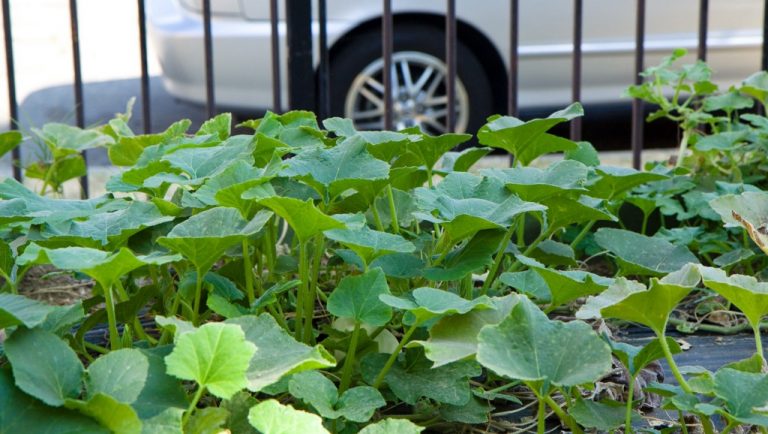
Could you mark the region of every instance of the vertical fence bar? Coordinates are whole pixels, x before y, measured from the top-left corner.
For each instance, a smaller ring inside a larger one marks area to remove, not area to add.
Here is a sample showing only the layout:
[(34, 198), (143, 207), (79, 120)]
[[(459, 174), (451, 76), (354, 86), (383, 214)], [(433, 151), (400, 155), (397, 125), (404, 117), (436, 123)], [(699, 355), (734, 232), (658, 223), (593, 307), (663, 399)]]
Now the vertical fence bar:
[[(10, 119), (9, 120), (9, 128), (13, 130), (17, 129), (18, 113), (18, 105), (16, 91), (15, 69), (13, 51), (13, 43), (11, 23), (10, 0), (2, 0), (3, 25), (5, 49), (5, 58), (6, 64)], [(11, 161), (14, 180), (22, 182), (21, 157), (20, 148), (18, 146), (12, 150)]]
[[(632, 102), (632, 131), (631, 136), (632, 158), (632, 164), (635, 169), (640, 169), (641, 165), (643, 142), (643, 131), (644, 105), (641, 100), (635, 98)], [(637, 0), (636, 7), (636, 38), (634, 78), (634, 82), (637, 86), (642, 83), (643, 79), (640, 75), (644, 68), (644, 50), (645, 28), (645, 0)]]
[[(577, 102), (581, 100), (582, 72), (582, 50), (583, 6), (583, 0), (574, 0), (573, 27), (573, 42), (572, 65), (572, 101)], [(582, 137), (582, 118), (578, 117), (570, 121), (570, 138), (574, 141), (579, 141)]]
[[(74, 88), (76, 123), (79, 128), (85, 128), (84, 109), (83, 87), (82, 76), (80, 50), (77, 0), (70, 0), (69, 4), (72, 48), (74, 80)], [(81, 194), (81, 198), (87, 198), (89, 195), (88, 176), (86, 172), (86, 175), (80, 178)], [(87, 168), (87, 157), (84, 151), (81, 156), (85, 160)]]
[(327, 36), (327, 0), (318, 0), (319, 37), (319, 51), (320, 55), (319, 70), (319, 111), (320, 119), (324, 119), (330, 116), (330, 91), (329, 68), (329, 54)]
[(445, 43), (447, 71), (446, 93), (447, 99), (446, 132), (454, 132), (456, 123), (456, 65), (456, 42), (457, 38), (456, 31), (456, 0), (447, 0), (446, 29)]
[(290, 109), (316, 110), (316, 90), (314, 76), (313, 53), (312, 48), (313, 44), (312, 29), (312, 2), (307, 1), (287, 0), (286, 6), (287, 43), (288, 47), (287, 61), (289, 100)]
[(697, 58), (705, 63), (707, 56), (707, 42), (708, 26), (709, 4), (709, 0), (700, 0), (699, 9), (698, 38)]
[(148, 135), (151, 131), (151, 109), (148, 66), (147, 41), (146, 23), (145, 4), (145, 0), (138, 0), (138, 14), (139, 36), (141, 71), (141, 81), (142, 115), (143, 132)]
[(215, 116), (215, 99), (213, 57), (212, 37), (211, 26), (211, 13), (210, 0), (202, 0), (203, 12), (204, 47), (205, 78), (206, 86), (206, 113), (209, 118)]
[(383, 76), (384, 94), (384, 129), (389, 130), (393, 129), (393, 98), (392, 91), (393, 87), (392, 78), (393, 36), (393, 21), (391, 4), (391, 0), (383, 0), (382, 31)]
[(762, 47), (761, 66), (761, 70), (765, 71), (768, 70), (768, 0), (765, 0), (764, 4), (763, 17), (763, 36)]
[(518, 80), (519, 48), (519, 0), (511, 0), (510, 5), (510, 35), (509, 60), (508, 83), (508, 105), (507, 109), (508, 115), (517, 117), (518, 113)]
[(272, 110), (277, 113), (282, 113), (282, 109), (280, 63), (280, 38), (278, 24), (278, 17), (279, 13), (277, 0), (270, 0), (270, 16), (271, 38), (271, 61), (273, 88), (272, 86), (273, 98)]

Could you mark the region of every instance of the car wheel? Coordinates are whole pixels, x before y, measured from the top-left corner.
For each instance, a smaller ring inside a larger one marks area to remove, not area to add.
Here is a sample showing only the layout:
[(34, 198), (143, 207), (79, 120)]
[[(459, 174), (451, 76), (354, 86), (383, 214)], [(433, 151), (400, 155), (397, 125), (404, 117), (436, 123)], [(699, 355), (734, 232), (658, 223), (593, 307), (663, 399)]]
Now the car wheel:
[[(431, 134), (447, 133), (447, 67), (444, 60), (445, 45), (444, 33), (436, 28), (407, 25), (397, 27), (394, 33), (392, 67), (393, 120), (395, 130), (416, 126)], [(352, 119), (358, 130), (379, 130), (384, 128), (384, 108), (383, 61), (381, 54), (381, 38), (379, 33), (366, 33), (349, 38), (340, 49), (335, 51), (331, 60), (331, 109), (334, 114)], [(475, 132), (494, 111), (491, 85), (477, 56), (462, 43), (458, 42), (457, 49), (456, 121), (455, 132)]]

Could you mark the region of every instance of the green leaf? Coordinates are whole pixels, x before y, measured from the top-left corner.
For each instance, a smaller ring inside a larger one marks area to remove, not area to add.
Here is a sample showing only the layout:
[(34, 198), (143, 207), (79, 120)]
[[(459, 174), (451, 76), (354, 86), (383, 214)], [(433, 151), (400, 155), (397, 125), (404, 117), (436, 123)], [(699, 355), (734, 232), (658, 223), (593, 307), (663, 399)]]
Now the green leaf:
[(477, 147), (470, 147), (459, 152), (448, 152), (444, 154), (441, 166), (442, 171), (450, 172), (454, 171), (459, 172), (467, 172), (478, 161), (490, 153), (492, 150), (491, 148)]
[[(300, 241), (304, 242), (309, 240), (315, 235), (327, 230), (345, 228), (344, 224), (317, 209), (311, 199), (304, 201), (298, 199), (287, 197), (272, 196), (258, 199), (260, 204), (269, 208), (279, 216), (286, 220), (291, 227), (295, 232)], [(252, 197), (248, 196), (248, 191), (242, 195), (247, 199)]]
[[(410, 363), (407, 367), (404, 362), (398, 361), (391, 367), (385, 378), (385, 382), (397, 397), (408, 404), (414, 405), (422, 396), (439, 402), (454, 405), (464, 405), (471, 399), (471, 393), (469, 385), (469, 378), (480, 375), (481, 371), (480, 366), (472, 361), (461, 361), (434, 368), (430, 367), (428, 363)], [(370, 353), (361, 360), (361, 372), (366, 382), (372, 383), (390, 355), (381, 353)]]
[[(640, 371), (654, 361), (665, 357), (660, 343), (659, 338), (655, 338), (640, 348), (636, 347), (626, 343), (609, 341), (612, 351), (621, 361), (629, 371), (632, 376), (638, 375)], [(672, 355), (683, 352), (680, 346), (673, 338), (665, 337)]]
[(245, 334), (245, 339), (255, 345), (257, 349), (246, 371), (247, 387), (251, 392), (257, 392), (266, 387), (279, 381), (282, 377), (291, 374), (313, 369), (322, 369), (336, 366), (336, 360), (320, 345), (312, 347), (296, 341), (285, 330), (280, 327), (272, 316), (266, 313), (258, 316), (245, 316), (227, 320), (227, 324), (234, 324), (240, 327)]
[(599, 155), (596, 149), (588, 142), (577, 142), (577, 148), (569, 150), (564, 153), (564, 158), (567, 160), (571, 160), (580, 162), (586, 166), (595, 167), (600, 165)]
[(172, 349), (170, 345), (153, 348), (149, 350), (141, 350), (146, 357), (148, 362), (147, 379), (141, 392), (132, 405), (143, 422), (144, 433), (172, 433), (177, 434), (181, 432), (181, 420), (183, 413), (189, 405), (187, 396), (179, 380), (167, 374), (164, 358)]
[[(596, 297), (594, 303), (601, 304), (600, 312), (603, 318), (616, 318), (639, 323), (649, 327), (658, 335), (663, 335), (669, 315), (677, 305), (699, 282), (700, 276), (695, 265), (687, 265), (683, 268), (660, 279), (652, 278), (648, 290), (641, 285), (626, 286), (618, 291), (608, 290), (601, 295)], [(624, 292), (623, 297), (616, 292)]]
[(227, 411), (228, 415), (227, 421), (225, 425), (231, 432), (241, 434), (258, 434), (258, 432), (252, 427), (248, 421), (248, 412), (258, 401), (249, 393), (244, 391), (238, 393), (228, 400), (224, 400), (221, 404), (221, 408)]
[(495, 177), (505, 184), (508, 189), (526, 201), (538, 202), (544, 198), (565, 195), (578, 196), (587, 190), (583, 187), (587, 180), (588, 171), (586, 166), (579, 162), (571, 160), (564, 160), (555, 163), (544, 169), (529, 167), (518, 167), (506, 169), (486, 169), (480, 172), (487, 176)]
[(625, 423), (626, 408), (618, 403), (611, 404), (582, 399), (577, 399), (573, 407), (569, 412), (580, 425), (589, 428), (595, 428), (600, 431), (609, 432), (616, 429)]
[[(0, 329), (6, 328), (19, 325), (23, 325), (28, 328), (33, 328), (45, 323), (50, 318), (57, 314), (60, 314), (70, 310), (71, 306), (52, 306), (20, 295), (4, 293), (0, 293)], [(82, 307), (80, 306), (80, 311), (82, 314)]]
[(383, 294), (378, 297), (385, 304), (398, 309), (405, 310), (414, 316), (417, 324), (421, 324), (432, 318), (443, 315), (463, 314), (475, 310), (490, 309), (494, 307), (490, 297), (482, 296), (472, 300), (467, 300), (451, 292), (428, 287), (420, 287), (403, 297), (398, 297), (388, 294)]
[(226, 140), (229, 136), (232, 123), (232, 113), (222, 113), (204, 122), (195, 135), (203, 135), (212, 134), (216, 136), (221, 140)]
[[(146, 228), (167, 222), (172, 221), (173, 217), (163, 215), (159, 209), (154, 204), (145, 202), (130, 202), (126, 208), (96, 213), (84, 220), (74, 220), (68, 219), (55, 222), (50, 222), (41, 228), (40, 235), (47, 239), (82, 245), (88, 247), (92, 244), (101, 247), (109, 245), (118, 246), (124, 245), (130, 236)], [(81, 239), (87, 243), (83, 245)], [(92, 239), (97, 243), (90, 243)]]
[(160, 159), (160, 161), (167, 161), (174, 167), (183, 171), (188, 177), (179, 179), (183, 183), (198, 184), (226, 169), (235, 161), (241, 160), (253, 164), (253, 158), (252, 153), (255, 146), (252, 136), (233, 136), (216, 146), (200, 147), (185, 147), (164, 155)]
[(467, 173), (456, 172), (448, 174), (445, 179), (434, 188), (418, 188), (415, 192), (419, 212), (412, 213), (416, 218), (439, 224), (445, 229), (445, 236), (454, 242), (470, 237), (482, 229), (506, 229), (512, 224), (517, 216), (529, 212), (540, 212), (546, 209), (542, 204), (524, 201), (506, 191), (501, 182), (493, 178), (481, 177)]
[(78, 434), (86, 432), (90, 434), (106, 434), (111, 432), (92, 419), (74, 411), (68, 410), (62, 407), (57, 408), (46, 405), (15, 387), (10, 370), (6, 369), (0, 369), (0, 426), (4, 433), (37, 433), (60, 434)]
[(347, 276), (342, 279), (337, 288), (328, 296), (327, 308), (330, 313), (338, 317), (353, 319), (357, 322), (364, 323), (375, 326), (382, 326), (387, 324), (392, 316), (392, 309), (384, 302), (380, 300), (380, 296), (390, 294), (385, 275), (381, 269), (376, 268), (358, 276)]
[(366, 226), (360, 228), (340, 229), (329, 230), (324, 232), (325, 236), (330, 239), (338, 242), (350, 248), (362, 258), (365, 264), (369, 264), (379, 257), (383, 255), (399, 252), (400, 253), (408, 253), (413, 252), (416, 248), (413, 244), (399, 235), (373, 230)]
[(456, 406), (445, 404), (441, 405), (439, 409), (440, 416), (447, 421), (452, 422), (456, 422), (470, 424), (480, 424), (487, 423), (489, 419), (489, 414), (492, 409), (487, 400), (482, 400), (475, 396), (472, 396), (466, 405)]
[(595, 241), (603, 248), (607, 249), (619, 259), (626, 274), (659, 275), (673, 272), (678, 270), (689, 263), (699, 264), (698, 259), (684, 246), (676, 246), (664, 239), (652, 237), (625, 230), (608, 228), (600, 228), (595, 235)]
[(127, 248), (122, 248), (113, 254), (100, 250), (78, 247), (69, 247), (54, 249), (41, 247), (34, 243), (30, 243), (17, 261), (21, 266), (29, 264), (45, 264), (49, 263), (62, 270), (68, 270), (79, 271), (93, 278), (106, 290), (112, 287), (115, 281), (132, 270), (148, 264), (162, 264), (182, 259), (177, 255), (160, 256), (156, 255), (136, 256)]
[(550, 310), (557, 307), (564, 305), (578, 298), (583, 297), (601, 292), (607, 288), (613, 283), (613, 279), (607, 278), (583, 271), (577, 270), (570, 270), (560, 271), (544, 267), (537, 263), (526, 260), (520, 256), (521, 263), (528, 265), (536, 271), (543, 278), (550, 290)]
[(114, 138), (95, 130), (82, 129), (77, 127), (60, 123), (47, 123), (40, 129), (32, 128), (33, 132), (40, 137), (54, 154), (54, 156), (64, 155), (98, 147), (103, 147), (114, 143)]
[(321, 418), (316, 415), (295, 409), (289, 405), (283, 405), (274, 399), (270, 399), (262, 402), (251, 408), (248, 416), (250, 424), (264, 434), (294, 434), (298, 433), (307, 434), (328, 434), (328, 431), (323, 427)]
[(489, 118), (489, 122), (480, 128), (476, 136), (480, 144), (503, 149), (512, 154), (521, 165), (526, 166), (541, 155), (554, 152), (576, 149), (577, 145), (573, 142), (547, 133), (547, 131), (556, 125), (583, 115), (583, 109), (579, 103), (575, 103), (562, 110), (554, 113), (543, 119), (535, 119), (525, 122), (513, 117), (505, 116), (496, 116)]
[(65, 402), (67, 408), (74, 409), (98, 421), (104, 426), (108, 428), (115, 434), (138, 434), (142, 432), (142, 423), (138, 417), (134, 409), (127, 404), (121, 402), (110, 396), (98, 393), (87, 401), (83, 401), (70, 399)]
[(726, 402), (724, 404), (730, 416), (742, 423), (764, 426), (768, 425), (768, 416), (755, 408), (761, 408), (768, 404), (768, 375), (761, 373), (750, 373), (727, 368), (722, 368), (714, 375), (714, 393)]
[(303, 152), (287, 161), (288, 167), (282, 172), (282, 176), (298, 177), (304, 180), (321, 194), (328, 193), (332, 199), (350, 188), (356, 190), (375, 181), (385, 181), (389, 174), (389, 164), (375, 158), (367, 151), (365, 142), (361, 140), (347, 140), (330, 149), (315, 149)]
[(439, 265), (423, 268), (422, 273), (425, 278), (432, 281), (452, 281), (461, 280), (473, 273), (483, 273), (487, 267), (491, 266), (493, 262), (493, 256), (498, 251), (504, 232), (499, 230), (485, 230), (477, 233), (459, 248), (451, 251)]
[(20, 328), (13, 332), (4, 344), (4, 351), (11, 364), (16, 384), (20, 389), (29, 394), (52, 406), (62, 406), (67, 398), (77, 398), (81, 392), (84, 369), (75, 352), (60, 338), (50, 332), (38, 329), (28, 329)]
[(419, 163), (424, 165), (428, 170), (432, 170), (443, 155), (452, 149), (469, 140), (473, 136), (466, 134), (459, 134), (449, 133), (438, 136), (431, 136), (420, 132), (416, 135), (417, 139), (409, 141), (406, 146), (407, 152), (413, 154)]
[(323, 418), (334, 419), (341, 417), (354, 422), (367, 422), (373, 415), (376, 409), (385, 406), (386, 402), (379, 392), (374, 388), (367, 386), (354, 387), (346, 391), (339, 398), (337, 389), (333, 382), (317, 371), (310, 371), (293, 375), (289, 383), (289, 391), (295, 397), (311, 405), (316, 409)]
[(14, 149), (22, 142), (23, 138), (22, 134), (17, 131), (7, 131), (0, 134), (0, 158), (10, 151)]
[(762, 71), (752, 74), (752, 75), (743, 81), (740, 91), (754, 97), (763, 103), (764, 107), (768, 101), (768, 73), (764, 71)]
[(246, 238), (259, 232), (271, 217), (272, 213), (265, 211), (259, 212), (251, 221), (247, 221), (242, 218), (238, 210), (226, 207), (217, 207), (197, 214), (177, 225), (169, 232), (167, 236), (158, 238), (158, 243), (180, 253), (187, 259), (194, 264), (197, 270), (202, 273), (207, 272), (220, 257), (231, 247), (237, 244)]
[(621, 277), (617, 277), (612, 284), (598, 296), (588, 297), (584, 305), (576, 312), (576, 317), (580, 319), (597, 319), (602, 318), (601, 309), (610, 306), (619, 302), (636, 292), (645, 291), (647, 287), (641, 283)]
[(635, 187), (650, 182), (668, 179), (668, 175), (650, 172), (642, 172), (629, 168), (609, 166), (599, 166), (594, 169), (599, 176), (587, 185), (591, 195), (600, 198), (612, 200), (619, 197)]
[(715, 268), (700, 266), (699, 269), (704, 285), (726, 298), (730, 302), (739, 308), (753, 327), (757, 327), (760, 323), (761, 318), (768, 313), (768, 283), (764, 282), (760, 282), (752, 276), (738, 275), (727, 276), (724, 270)]
[(106, 196), (85, 200), (54, 199), (41, 196), (30, 190), (12, 178), (7, 178), (0, 183), (0, 206), (0, 223), (12, 221), (29, 221), (33, 223), (43, 223), (52, 218), (59, 220), (69, 218), (73, 219), (83, 217), (87, 217), (98, 212), (97, 209), (102, 206), (110, 199)]
[(136, 401), (144, 387), (148, 376), (149, 362), (147, 358), (140, 350), (132, 349), (121, 349), (107, 354), (96, 359), (88, 368), (88, 377), (86, 383), (89, 399), (99, 394), (107, 395), (119, 402), (130, 404)]
[(242, 329), (234, 325), (218, 323), (207, 323), (195, 331), (183, 334), (178, 339), (174, 350), (165, 359), (168, 369), (168, 373), (182, 379), (193, 380), (210, 391), (214, 395), (221, 398), (227, 399), (247, 385), (246, 373), (250, 361), (256, 350), (256, 346), (246, 340)]
[(434, 367), (439, 367), (449, 363), (474, 356), (477, 352), (478, 340), (478, 334), (484, 326), (497, 324), (507, 317), (518, 300), (518, 296), (513, 293), (504, 297), (491, 298), (493, 309), (481, 310), (474, 310), (466, 313), (447, 316), (442, 318), (429, 329), (429, 338), (425, 341), (414, 340), (408, 344), (409, 347), (419, 345), (424, 347), (426, 357), (434, 363)]
[(499, 324), (484, 327), (478, 335), (479, 343), (477, 353), (477, 359), (482, 365), (507, 378), (525, 381), (544, 381), (560, 387), (574, 386), (596, 381), (610, 370), (612, 360), (609, 347), (586, 323), (578, 321), (566, 323), (550, 320), (536, 305), (522, 297), (508, 317)]
[(389, 418), (367, 426), (360, 431), (359, 434), (420, 434), (425, 428), (419, 426), (405, 419), (399, 419)]

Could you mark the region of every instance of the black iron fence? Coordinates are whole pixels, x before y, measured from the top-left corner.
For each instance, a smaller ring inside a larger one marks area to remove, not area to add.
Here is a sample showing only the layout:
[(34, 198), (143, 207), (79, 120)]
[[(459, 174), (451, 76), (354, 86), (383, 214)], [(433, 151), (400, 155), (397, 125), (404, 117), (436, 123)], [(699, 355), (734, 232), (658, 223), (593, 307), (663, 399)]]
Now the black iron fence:
[[(329, 53), (327, 29), (327, 0), (317, 0), (319, 57), (316, 71), (313, 56), (312, 10), (314, 2), (306, 0), (285, 0), (287, 39), (287, 71), (288, 108), (315, 110), (321, 118), (330, 115), (329, 68)], [(392, 0), (382, 0), (381, 24), (384, 97), (384, 129), (393, 129), (392, 67), (393, 51), (393, 21)], [(519, 39), (519, 0), (509, 0), (509, 45), (507, 79), (507, 113), (513, 116), (518, 115)], [(456, 0), (446, 0), (445, 17), (445, 57), (447, 73), (446, 93), (449, 107), (455, 106), (457, 74), (457, 31)], [(16, 78), (10, 0), (0, 0), (2, 5), (9, 111), (11, 128), (17, 128), (19, 108), (16, 93)], [(206, 108), (209, 117), (216, 115), (216, 98), (214, 84), (214, 70), (215, 56), (211, 26), (211, 0), (201, 0), (203, 35)], [(141, 73), (142, 128), (148, 134), (152, 126), (148, 62), (145, 0), (137, 0)], [(84, 101), (81, 68), (77, 0), (69, 0), (72, 50), (75, 121), (77, 126), (84, 127)], [(280, 21), (278, 0), (269, 0), (271, 31), (272, 110), (279, 113), (284, 109), (282, 98), (280, 38), (278, 30)], [(583, 0), (573, 0), (572, 101), (579, 101), (582, 96), (582, 58)], [(646, 0), (635, 0), (635, 51), (634, 76), (626, 81), (641, 84), (642, 78), (639, 74), (644, 68), (646, 8)], [(633, 167), (640, 168), (643, 145), (643, 102), (636, 99), (632, 102), (631, 146)], [(706, 61), (709, 8), (709, 0), (699, 0), (697, 58)], [(768, 70), (768, 0), (766, 0), (763, 12), (763, 36), (761, 69)], [(20, 149), (16, 148), (12, 154), (13, 177), (21, 181)], [(570, 138), (580, 141), (582, 133), (581, 119), (576, 118), (570, 124)], [(446, 125), (449, 132), (456, 127), (456, 112), (448, 109)], [(88, 195), (87, 175), (81, 181), (82, 191)], [(307, 80), (316, 73), (318, 80)]]

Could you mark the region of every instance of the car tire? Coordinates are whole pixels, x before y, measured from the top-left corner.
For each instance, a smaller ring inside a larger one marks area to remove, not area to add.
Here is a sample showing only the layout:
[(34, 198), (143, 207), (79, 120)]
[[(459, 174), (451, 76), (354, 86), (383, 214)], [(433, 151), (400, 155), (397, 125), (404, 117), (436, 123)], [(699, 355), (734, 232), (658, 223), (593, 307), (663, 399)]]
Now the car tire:
[[(447, 101), (445, 83), (445, 33), (440, 29), (412, 24), (396, 25), (393, 38), (393, 66), (397, 73), (393, 77), (393, 101), (395, 129), (418, 125), (428, 133), (439, 134), (444, 132), (447, 119)], [(338, 49), (333, 50), (330, 62), (330, 107), (333, 115), (352, 119), (358, 129), (376, 130), (383, 129), (383, 91), (381, 37), (379, 31), (350, 35), (342, 40)], [(456, 91), (457, 111), (455, 131), (474, 133), (494, 111), (492, 86), (477, 55), (460, 41), (457, 41), (457, 82)], [(411, 86), (406, 86), (406, 70), (410, 72)]]

